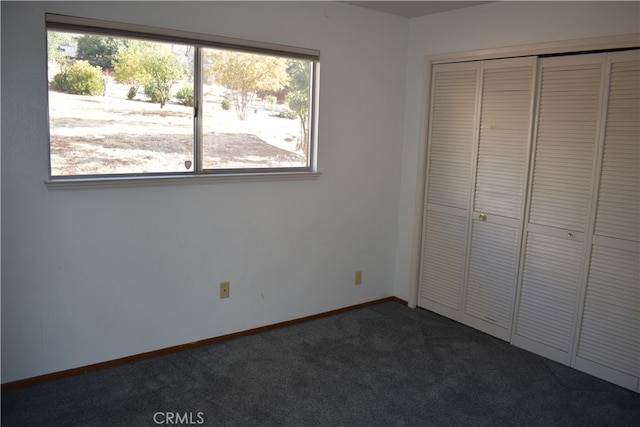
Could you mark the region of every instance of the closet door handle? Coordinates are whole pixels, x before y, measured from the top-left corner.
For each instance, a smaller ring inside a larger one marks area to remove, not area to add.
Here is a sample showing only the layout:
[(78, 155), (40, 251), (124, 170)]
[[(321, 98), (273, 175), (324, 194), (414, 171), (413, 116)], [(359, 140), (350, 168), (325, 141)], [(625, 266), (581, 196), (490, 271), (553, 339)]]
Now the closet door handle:
[(485, 221), (487, 219), (487, 215), (483, 213), (480, 213), (478, 219), (481, 221)]

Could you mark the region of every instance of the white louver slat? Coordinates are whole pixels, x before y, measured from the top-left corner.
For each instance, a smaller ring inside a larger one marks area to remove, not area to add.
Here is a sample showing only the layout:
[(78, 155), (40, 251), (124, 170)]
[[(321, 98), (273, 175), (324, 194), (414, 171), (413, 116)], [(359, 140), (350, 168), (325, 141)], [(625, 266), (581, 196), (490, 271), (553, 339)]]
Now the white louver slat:
[(572, 333), (574, 329), (573, 320), (576, 304), (577, 286), (576, 279), (579, 275), (581, 265), (582, 243), (567, 239), (539, 234), (529, 233), (527, 240), (523, 275), (518, 313), (515, 333), (531, 340), (551, 347), (565, 353), (569, 351)]
[(520, 218), (527, 165), (527, 151), (529, 140), (529, 126), (531, 118), (531, 106), (533, 67), (534, 62), (530, 60), (528, 65), (485, 69), (483, 75), (483, 89), (481, 109), (479, 142), (475, 192), (475, 210), (512, 218)]
[(469, 271), (466, 294), (465, 313), (479, 319), (488, 321), (506, 330), (510, 328), (514, 297), (518, 257), (518, 228), (487, 222), (475, 221), (473, 225)]
[(636, 250), (619, 249), (595, 244), (592, 252), (582, 325), (577, 356), (636, 377), (640, 376), (640, 316), (639, 312), (640, 302), (640, 253)]
[(591, 184), (600, 100), (602, 65), (599, 59), (591, 63), (567, 64), (561, 58), (549, 58), (544, 60), (542, 70), (535, 158), (530, 207), (529, 222), (541, 225), (584, 231), (588, 214), (591, 191)]
[[(453, 215), (445, 212), (428, 211), (426, 221), (423, 239), (423, 253), (421, 295), (430, 309), (448, 317), (452, 316), (451, 311), (457, 311), (459, 306), (463, 276), (463, 268), (466, 240), (466, 217)], [(428, 302), (433, 302), (438, 305), (433, 306)]]
[(468, 207), (470, 177), (472, 160), (477, 79), (477, 65), (465, 66), (434, 66), (432, 97), (432, 111), (430, 137), (428, 191), (427, 202), (464, 209)]
[(640, 242), (640, 60), (632, 60), (621, 62), (614, 62), (611, 69), (610, 86), (606, 131), (595, 228), (595, 235), (611, 237)]

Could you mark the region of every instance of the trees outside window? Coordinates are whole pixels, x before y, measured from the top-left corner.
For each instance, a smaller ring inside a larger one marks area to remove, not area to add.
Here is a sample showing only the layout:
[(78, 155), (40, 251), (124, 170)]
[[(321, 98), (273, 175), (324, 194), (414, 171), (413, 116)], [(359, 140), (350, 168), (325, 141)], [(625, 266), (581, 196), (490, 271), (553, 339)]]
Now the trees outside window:
[(233, 104), (240, 120), (245, 120), (251, 108), (260, 92), (276, 92), (282, 89), (289, 81), (286, 59), (278, 57), (240, 52), (206, 49), (205, 54), (207, 66), (205, 70), (205, 75), (210, 82), (215, 82), (228, 89), (231, 95)]
[(50, 144), (51, 177), (73, 177), (114, 175), (227, 173), (259, 171), (309, 171), (312, 165), (310, 155), (310, 118), (313, 93), (313, 60), (251, 52), (244, 47), (239, 50), (210, 47), (195, 43), (156, 41), (150, 36), (130, 38), (49, 28), (48, 33)]
[(285, 97), (290, 109), (297, 115), (300, 122), (300, 139), (295, 149), (307, 152), (309, 139), (309, 119), (310, 103), (309, 88), (311, 64), (299, 61), (289, 61), (289, 65), (287, 71), (290, 77), (290, 81), (289, 86), (290, 90)]

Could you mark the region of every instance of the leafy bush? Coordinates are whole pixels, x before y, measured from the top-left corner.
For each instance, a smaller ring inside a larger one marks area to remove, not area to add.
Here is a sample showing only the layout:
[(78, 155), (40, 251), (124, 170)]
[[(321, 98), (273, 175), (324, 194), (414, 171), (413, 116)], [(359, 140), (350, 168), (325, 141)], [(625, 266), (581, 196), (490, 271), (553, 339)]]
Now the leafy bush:
[(128, 91), (127, 94), (127, 99), (130, 100), (131, 100), (136, 96), (138, 87), (132, 86), (131, 86)]
[(103, 79), (101, 67), (93, 66), (86, 61), (76, 61), (74, 64), (55, 75), (52, 84), (52, 89), (69, 93), (81, 95), (102, 95), (105, 90), (105, 83)]
[(231, 105), (230, 101), (225, 99), (226, 100), (222, 100), (221, 105), (223, 110), (229, 110), (231, 109)]
[(145, 95), (149, 98), (152, 103), (160, 103), (162, 98), (162, 94), (157, 85), (154, 81), (144, 85), (144, 91)]
[(292, 119), (296, 119), (297, 116), (295, 112), (291, 110), (287, 109), (283, 109), (278, 115), (279, 118)]
[(175, 96), (179, 104), (187, 106), (194, 106), (194, 94), (193, 87), (189, 86), (184, 86), (176, 92)]

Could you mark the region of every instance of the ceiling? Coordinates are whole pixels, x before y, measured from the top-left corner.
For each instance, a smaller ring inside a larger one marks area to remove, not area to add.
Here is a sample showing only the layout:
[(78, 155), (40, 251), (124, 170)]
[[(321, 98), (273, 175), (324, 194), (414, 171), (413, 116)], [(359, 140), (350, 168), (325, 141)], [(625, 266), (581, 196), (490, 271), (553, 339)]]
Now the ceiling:
[(413, 18), (421, 16), (443, 12), (451, 10), (475, 6), (486, 3), (490, 3), (490, 1), (341, 1), (344, 3), (395, 15), (407, 18)]

